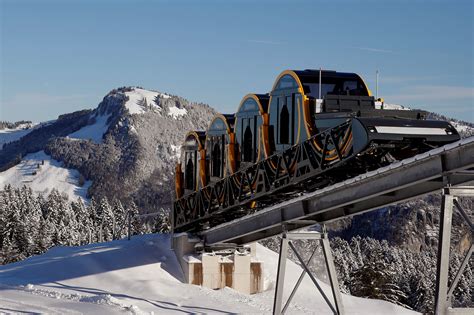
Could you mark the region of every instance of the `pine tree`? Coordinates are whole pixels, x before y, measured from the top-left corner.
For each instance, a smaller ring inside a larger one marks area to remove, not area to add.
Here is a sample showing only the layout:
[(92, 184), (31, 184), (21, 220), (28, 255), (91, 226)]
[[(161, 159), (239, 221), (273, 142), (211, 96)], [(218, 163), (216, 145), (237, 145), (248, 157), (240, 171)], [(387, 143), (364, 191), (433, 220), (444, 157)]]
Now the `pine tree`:
[(152, 230), (153, 233), (169, 233), (171, 229), (169, 218), (169, 216), (163, 208), (160, 208), (160, 210), (154, 221), (153, 227)]
[(364, 266), (351, 274), (351, 294), (356, 296), (377, 299), (381, 299), (407, 307), (402, 301), (407, 298), (404, 292), (400, 290), (397, 284), (392, 282), (393, 273), (389, 271), (384, 263), (378, 262), (371, 262), (364, 265)]
[(120, 239), (126, 236), (126, 230), (127, 226), (126, 217), (126, 211), (119, 199), (114, 199), (112, 207), (112, 211), (114, 215), (115, 221), (114, 230), (114, 234), (113, 232), (114, 239)]
[(110, 205), (106, 197), (101, 199), (101, 200), (96, 210), (96, 214), (98, 222), (98, 227), (99, 239), (102, 241), (107, 241), (112, 240), (114, 233), (113, 228), (114, 230), (115, 222), (114, 214)]
[(18, 245), (21, 252), (28, 256), (41, 252), (37, 247), (38, 227), (40, 224), (42, 217), (41, 208), (33, 194), (31, 188), (24, 186), (19, 191), (19, 198), (20, 214), (23, 219), (18, 224), (16, 228), (16, 236)]
[(92, 230), (92, 222), (88, 211), (83, 202), (81, 198), (78, 198), (77, 201), (71, 203), (71, 209), (75, 216), (77, 224), (76, 231), (79, 245), (89, 244)]
[(138, 235), (143, 233), (144, 231), (144, 227), (140, 220), (138, 208), (134, 202), (132, 201), (128, 209), (128, 215), (130, 216), (131, 220), (132, 235)]
[(434, 285), (424, 276), (422, 274), (418, 275), (412, 275), (408, 282), (410, 289), (411, 287), (410, 295), (407, 296), (408, 303), (412, 308), (425, 314), (431, 312), (434, 308)]
[(94, 243), (98, 241), (97, 236), (97, 231), (99, 224), (97, 216), (97, 209), (96, 209), (98, 206), (96, 201), (94, 197), (92, 197), (88, 207), (87, 206), (87, 210), (90, 221), (89, 235), (90, 243)]
[(54, 227), (50, 221), (43, 218), (42, 218), (39, 226), (37, 242), (37, 247), (39, 252), (44, 252), (48, 249), (53, 246), (52, 237), (52, 231), (54, 231)]

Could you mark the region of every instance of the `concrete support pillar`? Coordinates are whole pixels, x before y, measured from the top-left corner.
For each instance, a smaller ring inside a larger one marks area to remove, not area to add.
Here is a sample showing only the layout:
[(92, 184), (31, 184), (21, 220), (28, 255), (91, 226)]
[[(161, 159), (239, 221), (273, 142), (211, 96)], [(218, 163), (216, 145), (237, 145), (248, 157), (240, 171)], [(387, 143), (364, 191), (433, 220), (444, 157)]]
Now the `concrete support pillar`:
[(238, 291), (247, 294), (251, 294), (251, 271), (250, 267), (251, 263), (251, 256), (247, 255), (239, 255), (235, 254), (234, 257), (234, 283), (233, 288)]
[(188, 283), (192, 283), (190, 278), (189, 265), (187, 261), (183, 259), (186, 256), (190, 255), (194, 253), (194, 247), (198, 241), (190, 239), (186, 233), (182, 233), (180, 234), (176, 234), (171, 237), (171, 242), (172, 248), (175, 252), (177, 258), (182, 270), (184, 278), (183, 280)]
[(211, 255), (203, 254), (201, 260), (202, 258), (202, 263), (203, 279), (202, 286), (213, 289), (219, 289), (221, 284), (221, 273), (219, 263), (219, 256), (215, 255)]

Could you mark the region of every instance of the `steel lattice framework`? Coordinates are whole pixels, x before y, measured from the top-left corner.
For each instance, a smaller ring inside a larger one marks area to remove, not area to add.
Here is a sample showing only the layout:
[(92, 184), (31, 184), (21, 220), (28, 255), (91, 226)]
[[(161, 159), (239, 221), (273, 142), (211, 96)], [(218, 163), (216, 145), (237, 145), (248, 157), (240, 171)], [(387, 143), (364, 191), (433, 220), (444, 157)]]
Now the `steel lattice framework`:
[[(281, 153), (275, 154), (244, 169), (237, 172), (199, 190), (176, 200), (174, 204), (174, 221), (175, 231), (189, 230), (190, 225), (195, 225), (199, 222), (216, 218), (218, 214), (247, 205), (253, 201), (260, 201), (260, 208), (279, 201), (272, 197), (276, 191), (282, 191), (286, 188), (291, 187), (293, 193), (308, 189), (308, 185), (323, 185), (329, 179), (321, 180), (318, 176), (344, 164), (355, 157), (357, 153), (352, 146), (351, 141), (348, 137), (351, 133), (351, 119), (343, 124), (320, 133), (301, 143), (293, 146)], [(279, 196), (280, 201), (286, 196)]]

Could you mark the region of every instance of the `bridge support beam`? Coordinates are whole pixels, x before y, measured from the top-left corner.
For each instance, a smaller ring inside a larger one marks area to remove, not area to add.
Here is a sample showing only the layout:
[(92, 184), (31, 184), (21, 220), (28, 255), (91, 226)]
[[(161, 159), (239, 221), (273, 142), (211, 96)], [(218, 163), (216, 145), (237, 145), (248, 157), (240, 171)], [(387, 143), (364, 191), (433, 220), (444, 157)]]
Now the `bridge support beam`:
[[(336, 271), (331, 251), (327, 232), (324, 225), (322, 233), (316, 232), (283, 232), (281, 241), (277, 274), (275, 294), (273, 309), (273, 314), (276, 315), (284, 314), (287, 310), (291, 301), (299, 287), (305, 275), (308, 274), (315, 286), (334, 314), (339, 315), (344, 314), (342, 302), (342, 297), (339, 288)], [(330, 300), (322, 289), (317, 280), (310, 270), (308, 266), (316, 252), (316, 247), (308, 261), (304, 262), (301, 256), (291, 241), (300, 239), (316, 240), (321, 242), (334, 300), (334, 304)], [(282, 309), (283, 301), (284, 283), (285, 277), (288, 248), (291, 248), (302, 266), (303, 270), (285, 304)]]
[(455, 206), (469, 226), (474, 237), (474, 226), (469, 217), (456, 198), (459, 197), (467, 197), (474, 198), (474, 186), (459, 186), (457, 187), (447, 187), (443, 189), (442, 204), (440, 219), (440, 225), (439, 240), (437, 260), (437, 270), (435, 300), (435, 314), (439, 315), (456, 314), (462, 314), (474, 311), (474, 309), (451, 308), (451, 301), (452, 295), (474, 251), (474, 244), (472, 244), (461, 265), (457, 271), (453, 270), (456, 274), (450, 286), (448, 288), (449, 268), (449, 262), (451, 238), (452, 218), (454, 206)]

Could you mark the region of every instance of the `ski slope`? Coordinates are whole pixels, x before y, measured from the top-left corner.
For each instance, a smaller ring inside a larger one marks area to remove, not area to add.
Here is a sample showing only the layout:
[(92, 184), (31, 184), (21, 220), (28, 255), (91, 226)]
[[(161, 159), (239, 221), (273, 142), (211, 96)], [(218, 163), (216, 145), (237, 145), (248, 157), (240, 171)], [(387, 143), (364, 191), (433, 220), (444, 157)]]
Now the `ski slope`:
[(3, 172), (0, 172), (0, 189), (9, 184), (15, 187), (21, 187), (24, 185), (31, 188), (34, 192), (42, 194), (46, 196), (54, 187), (61, 193), (67, 194), (70, 200), (76, 200), (80, 197), (87, 202), (87, 191), (92, 182), (86, 180), (83, 186), (79, 186), (79, 171), (63, 167), (60, 162), (53, 159), (43, 151), (38, 152), (29, 154), (24, 157), (20, 163)]
[[(228, 288), (221, 290), (213, 290), (181, 283), (182, 273), (173, 251), (170, 248), (169, 236), (165, 234), (152, 234), (133, 237), (131, 241), (123, 240), (77, 247), (56, 247), (42, 255), (30, 258), (24, 261), (0, 267), (0, 312), (40, 312), (54, 314), (75, 314), (79, 313), (110, 314), (122, 313), (135, 314), (162, 314), (203, 313), (218, 314), (237, 313), (256, 314), (271, 313), (274, 291), (275, 274), (278, 261), (277, 254), (259, 245), (257, 249), (257, 259), (264, 261), (264, 276), (267, 289), (263, 293), (252, 295), (245, 295)], [(316, 292), (310, 280), (306, 277), (294, 299), (294, 302), (288, 311), (289, 314), (331, 314), (330, 310), (322, 299)], [(383, 301), (363, 299), (344, 295), (343, 298), (346, 314), (417, 314)], [(300, 267), (290, 261), (286, 280), (288, 285), (286, 295), (288, 296), (291, 284), (295, 283), (301, 271)], [(322, 283), (325, 292), (330, 293), (330, 288)]]

